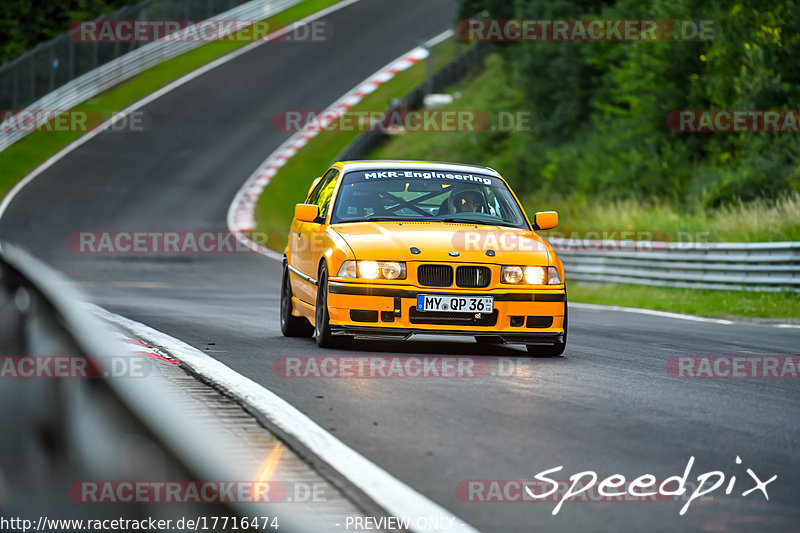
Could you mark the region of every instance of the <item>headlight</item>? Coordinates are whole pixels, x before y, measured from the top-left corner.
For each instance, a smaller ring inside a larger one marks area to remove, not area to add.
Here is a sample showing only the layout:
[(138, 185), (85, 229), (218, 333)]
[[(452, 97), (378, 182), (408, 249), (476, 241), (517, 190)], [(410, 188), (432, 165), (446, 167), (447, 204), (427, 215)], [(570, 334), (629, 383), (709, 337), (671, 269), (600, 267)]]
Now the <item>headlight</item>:
[(380, 270), (383, 278), (388, 279), (398, 279), (405, 278), (405, 263), (397, 262), (381, 262), (380, 265)]
[(356, 261), (352, 260), (345, 260), (341, 266), (338, 272), (338, 277), (351, 278), (357, 278), (356, 267)]
[(378, 262), (372, 261), (358, 261), (358, 268), (359, 276), (366, 279), (377, 279), (380, 274), (380, 267)]
[(524, 275), (525, 283), (535, 285), (540, 285), (544, 284), (545, 278), (545, 269), (541, 267), (533, 267), (529, 266), (524, 269)]
[(507, 265), (501, 267), (501, 283), (516, 284), (523, 283), (533, 285), (560, 284), (561, 280), (556, 267), (523, 266)]
[(559, 275), (557, 268), (552, 266), (547, 268), (548, 277), (547, 284), (561, 284), (562, 282)]
[(406, 266), (405, 262), (390, 261), (362, 261), (346, 260), (339, 269), (338, 277), (372, 279), (385, 279), (390, 280), (406, 278)]
[(503, 266), (501, 270), (501, 281), (504, 283), (509, 283), (513, 284), (522, 282), (523, 276), (523, 271), (522, 267), (518, 266)]

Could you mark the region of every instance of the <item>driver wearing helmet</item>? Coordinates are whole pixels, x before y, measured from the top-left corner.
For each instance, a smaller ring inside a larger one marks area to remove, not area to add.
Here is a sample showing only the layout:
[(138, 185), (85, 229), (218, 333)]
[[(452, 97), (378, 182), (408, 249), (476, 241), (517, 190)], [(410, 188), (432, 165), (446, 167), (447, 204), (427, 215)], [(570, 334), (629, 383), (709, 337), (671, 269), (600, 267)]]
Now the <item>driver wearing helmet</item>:
[(460, 187), (451, 193), (450, 199), (452, 204), (452, 208), (451, 212), (459, 213), (466, 212), (482, 212), (485, 204), (483, 195), (479, 188), (472, 186)]

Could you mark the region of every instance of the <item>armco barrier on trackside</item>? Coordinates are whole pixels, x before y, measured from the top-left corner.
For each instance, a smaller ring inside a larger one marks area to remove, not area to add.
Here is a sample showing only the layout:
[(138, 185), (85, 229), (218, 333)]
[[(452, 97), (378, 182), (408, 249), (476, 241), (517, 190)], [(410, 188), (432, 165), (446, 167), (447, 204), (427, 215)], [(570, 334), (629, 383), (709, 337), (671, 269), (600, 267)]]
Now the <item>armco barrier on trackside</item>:
[(549, 240), (564, 263), (567, 280), (573, 280), (704, 289), (769, 291), (800, 290), (800, 241), (753, 243), (717, 242), (650, 242), (647, 250), (637, 246), (637, 241), (603, 241), (613, 246), (603, 246), (602, 250), (586, 251), (582, 242), (560, 238)]
[[(103, 372), (91, 379), (50, 379), (3, 376), (0, 397), (0, 453), (8, 460), (3, 465), (3, 516), (22, 515), (25, 519), (57, 510), (64, 513), (69, 490), (76, 480), (127, 480), (133, 471), (154, 473), (167, 479), (188, 480), (251, 480), (253, 472), (218, 451), (236, 448), (230, 437), (207, 423), (175, 393), (175, 386), (158, 372), (139, 373), (128, 380)], [(106, 326), (86, 310), (64, 278), (17, 247), (0, 242), (0, 300), (6, 303), (0, 307), (0, 355), (20, 365), (16, 368), (26, 372), (27, 360), (51, 353), (107, 368), (120, 361), (136, 361), (111, 335)], [(156, 514), (147, 502), (105, 503), (109, 515), (135, 519), (157, 514), (162, 518), (177, 515), (246, 516), (280, 516), (280, 531), (308, 531), (308, 518), (293, 510), (284, 508), (277, 514), (273, 504), (215, 500), (206, 503), (195, 499), (171, 510), (161, 508)], [(70, 506), (70, 518), (97, 518), (96, 506)], [(131, 454), (131, 441), (144, 453)]]

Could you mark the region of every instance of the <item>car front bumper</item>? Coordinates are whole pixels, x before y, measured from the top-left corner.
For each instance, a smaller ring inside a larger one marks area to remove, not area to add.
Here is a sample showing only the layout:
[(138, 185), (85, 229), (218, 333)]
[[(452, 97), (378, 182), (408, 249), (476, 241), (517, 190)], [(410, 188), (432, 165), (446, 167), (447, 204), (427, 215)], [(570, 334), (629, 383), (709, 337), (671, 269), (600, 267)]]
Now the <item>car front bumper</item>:
[[(566, 305), (566, 293), (563, 285), (553, 288), (528, 290), (522, 289), (512, 290), (506, 287), (481, 289), (439, 288), (422, 288), (413, 286), (331, 282), (328, 287), (328, 305), (332, 334), (351, 335), (366, 338), (407, 338), (415, 334), (454, 335), (466, 335), (491, 338), (498, 342), (530, 344), (551, 344), (565, 342), (564, 317)], [(489, 295), (494, 297), (494, 313), (444, 313), (415, 311), (417, 294), (433, 294), (479, 296)]]

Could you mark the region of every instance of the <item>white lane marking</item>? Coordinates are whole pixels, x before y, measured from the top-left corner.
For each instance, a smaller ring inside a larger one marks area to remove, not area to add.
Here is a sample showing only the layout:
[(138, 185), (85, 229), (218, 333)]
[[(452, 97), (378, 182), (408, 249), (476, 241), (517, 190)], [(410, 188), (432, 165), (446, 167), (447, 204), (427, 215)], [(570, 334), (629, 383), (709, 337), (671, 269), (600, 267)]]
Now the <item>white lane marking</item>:
[(710, 318), (678, 313), (639, 308), (609, 305), (593, 304), (573, 302), (569, 302), (570, 307), (590, 310), (603, 311), (614, 311), (643, 314), (647, 315), (693, 321), (713, 323), (728, 325), (736, 324), (736, 322), (730, 320)]
[[(282, 253), (267, 248), (251, 240), (245, 232), (255, 229), (255, 208), (258, 200), (273, 177), (308, 141), (319, 133), (312, 128), (306, 127), (292, 135), (272, 152), (253, 172), (237, 192), (228, 209), (227, 218), (228, 229), (236, 236), (237, 240), (254, 251), (276, 260), (282, 260)], [(455, 34), (453, 30), (446, 30), (428, 41), (393, 60), (365, 79), (326, 108), (321, 114), (330, 117), (337, 116), (356, 104), (382, 84), (390, 80), (399, 72), (409, 68), (429, 55), (428, 49)]]
[(436, 45), (442, 42), (451, 36), (455, 35), (455, 31), (451, 29), (441, 33), (425, 42), (424, 45), (427, 48), (431, 48)]
[(634, 313), (692, 321), (714, 323), (726, 325), (748, 325), (769, 326), (781, 328), (800, 328), (800, 325), (795, 324), (777, 323), (761, 323), (744, 320), (737, 321), (704, 317), (694, 315), (662, 311), (648, 309), (610, 305), (569, 302), (569, 307), (582, 308), (587, 310), (604, 311), (614, 311)]
[(120, 120), (130, 113), (143, 107), (164, 95), (206, 73), (260, 46), (270, 42), (269, 37), (279, 32), (288, 33), (298, 26), (312, 21), (355, 3), (360, 0), (345, 0), (313, 14), (269, 35), (262, 41), (256, 41), (215, 60), (189, 73), (129, 106), (91, 131), (83, 135), (49, 158), (13, 186), (0, 203), (0, 220), (12, 201), (19, 192), (34, 179), (67, 155), (87, 142), (103, 131), (114, 121)]
[[(182, 341), (140, 323), (110, 312), (98, 306), (87, 304), (88, 308), (100, 318), (125, 329), (149, 343), (162, 347), (183, 364), (190, 367), (206, 379), (260, 412), (272, 423), (297, 439), (313, 453), (328, 464), (371, 498), (391, 516), (410, 518), (412, 526), (418, 517), (454, 518), (452, 531), (472, 532), (476, 531), (464, 521), (391, 475), (337, 439), (296, 408), (272, 392), (199, 350)], [(430, 531), (434, 529), (411, 527), (412, 531)]]

